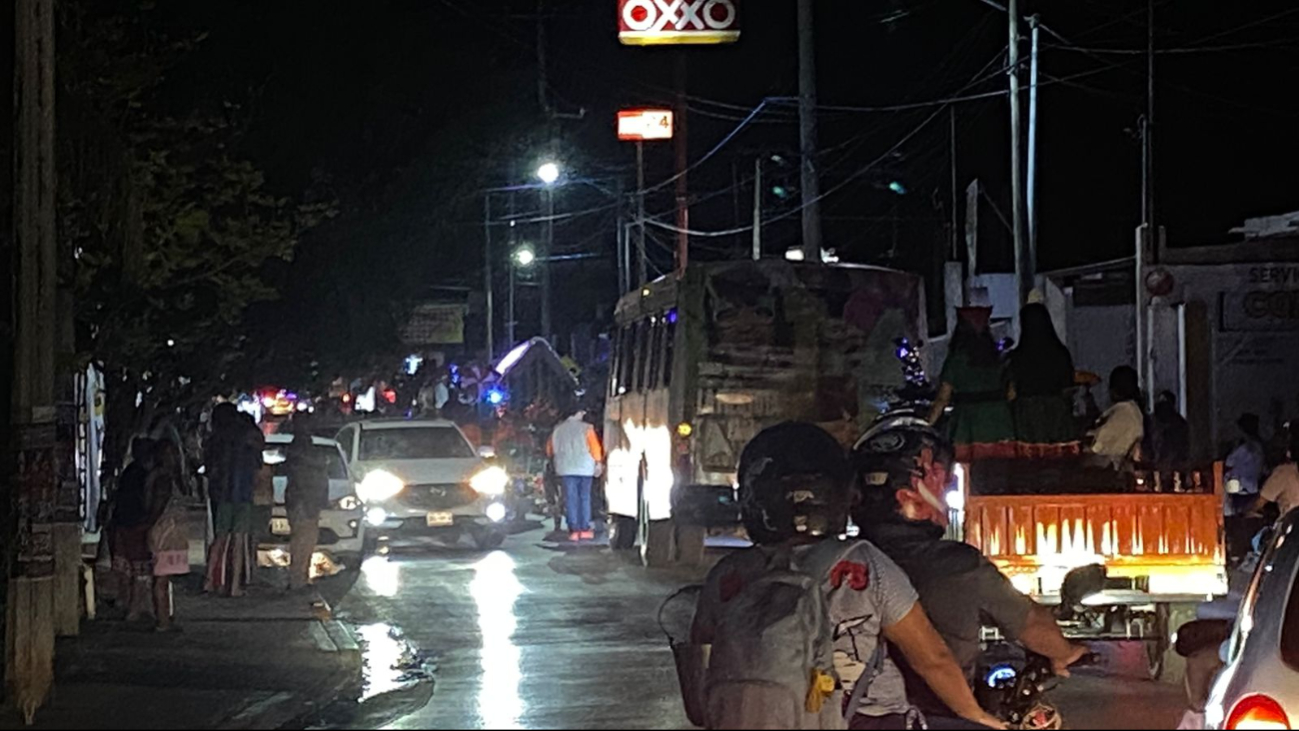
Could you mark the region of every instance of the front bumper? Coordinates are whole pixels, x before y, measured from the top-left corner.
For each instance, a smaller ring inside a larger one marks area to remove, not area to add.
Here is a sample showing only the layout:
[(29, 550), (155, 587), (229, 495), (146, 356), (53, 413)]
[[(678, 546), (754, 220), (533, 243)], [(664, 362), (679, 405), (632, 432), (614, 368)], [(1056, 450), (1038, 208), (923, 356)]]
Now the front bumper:
[(394, 498), (366, 505), (367, 522), (371, 528), (387, 532), (397, 531), (426, 534), (434, 534), (472, 527), (500, 527), (508, 517), (507, 496), (483, 496), (466, 485), (411, 485)]
[[(367, 527), (364, 509), (346, 511), (333, 509), (322, 511), (319, 519), (320, 535), (317, 544), (317, 551), (326, 554), (335, 559), (346, 556), (360, 556), (363, 552)], [(272, 524), (266, 528), (258, 547), (262, 551), (288, 547), (292, 534), (284, 530), (287, 519), (285, 506), (277, 505), (272, 510)]]

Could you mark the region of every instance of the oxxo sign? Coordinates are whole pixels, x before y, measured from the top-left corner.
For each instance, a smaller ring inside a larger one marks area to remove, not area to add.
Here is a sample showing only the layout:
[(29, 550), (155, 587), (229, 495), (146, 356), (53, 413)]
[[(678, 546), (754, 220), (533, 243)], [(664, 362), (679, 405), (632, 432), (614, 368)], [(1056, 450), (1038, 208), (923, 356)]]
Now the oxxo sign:
[(619, 13), (620, 41), (626, 45), (720, 44), (736, 42), (740, 36), (739, 7), (740, 0), (619, 0)]

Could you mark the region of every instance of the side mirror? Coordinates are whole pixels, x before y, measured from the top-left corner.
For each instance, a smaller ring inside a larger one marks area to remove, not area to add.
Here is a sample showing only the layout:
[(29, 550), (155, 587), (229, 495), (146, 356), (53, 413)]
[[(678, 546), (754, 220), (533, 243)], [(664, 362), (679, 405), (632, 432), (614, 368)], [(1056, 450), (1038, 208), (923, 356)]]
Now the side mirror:
[(497, 455), (495, 448), (491, 445), (482, 445), (478, 447), (478, 456), (481, 458), (486, 460), (495, 459)]

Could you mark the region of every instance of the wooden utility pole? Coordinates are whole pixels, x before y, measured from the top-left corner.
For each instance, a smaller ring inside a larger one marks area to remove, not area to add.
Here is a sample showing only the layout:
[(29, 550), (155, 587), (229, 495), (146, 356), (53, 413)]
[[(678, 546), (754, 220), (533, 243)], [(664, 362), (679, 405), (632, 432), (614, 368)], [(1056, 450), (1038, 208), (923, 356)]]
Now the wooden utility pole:
[(801, 151), (802, 227), (804, 262), (821, 262), (822, 240), (819, 175), (816, 169), (818, 140), (814, 18), (814, 0), (798, 0), (799, 65), (799, 99)]
[(57, 294), (54, 7), (54, 0), (15, 0), (15, 119), (14, 214), (16, 318), (12, 412), (17, 460), (12, 507), (16, 514), (16, 535), (7, 541), (14, 551), (9, 565), (5, 647), (6, 675), (11, 699), (29, 722), (49, 695), (53, 679), (54, 629), (54, 515), (57, 480), (55, 428), (55, 346)]

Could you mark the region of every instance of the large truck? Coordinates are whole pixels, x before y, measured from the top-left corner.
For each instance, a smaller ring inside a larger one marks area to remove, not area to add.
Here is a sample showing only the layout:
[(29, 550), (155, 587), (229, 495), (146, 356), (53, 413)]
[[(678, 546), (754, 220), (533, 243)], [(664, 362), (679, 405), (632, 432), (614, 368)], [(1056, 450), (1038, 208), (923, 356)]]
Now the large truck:
[(1221, 462), (1197, 469), (1120, 471), (1090, 466), (1075, 454), (1037, 454), (1025, 458), (991, 459), (962, 463), (957, 470), (956, 528), (959, 538), (980, 549), (1021, 591), (1046, 604), (1059, 604), (1063, 580), (1070, 571), (1090, 566), (1104, 566), (1104, 590), (1087, 598), (1086, 606), (1063, 625), (1068, 635), (1090, 641), (1140, 641), (1146, 644), (1149, 673), (1153, 679), (1162, 675), (1171, 641), (1174, 610), (1227, 594), (1226, 551), (1223, 518), (1224, 483)]
[(884, 408), (904, 380), (897, 358), (898, 342), (916, 342), (926, 334), (923, 282), (915, 275), (883, 268), (764, 260), (693, 264), (682, 277), (664, 277), (622, 297), (617, 307), (614, 353), (603, 425), (607, 460), (606, 490), (614, 548), (631, 549), (638, 541), (647, 565), (699, 561), (708, 528), (735, 522), (734, 485), (741, 450), (759, 430), (789, 419), (819, 423), (849, 445)]

